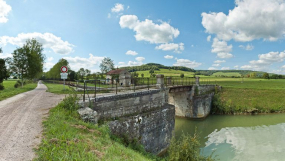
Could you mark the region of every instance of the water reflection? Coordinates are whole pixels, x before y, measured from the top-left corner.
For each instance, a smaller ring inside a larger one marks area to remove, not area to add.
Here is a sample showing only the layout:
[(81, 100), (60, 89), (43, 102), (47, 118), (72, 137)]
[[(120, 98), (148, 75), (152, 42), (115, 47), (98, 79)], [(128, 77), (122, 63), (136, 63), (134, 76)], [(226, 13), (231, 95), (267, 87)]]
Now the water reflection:
[(181, 132), (193, 134), (196, 125), (200, 135), (202, 144), (201, 148), (204, 155), (210, 155), (214, 151), (214, 155), (217, 155), (217, 158), (223, 161), (233, 160), (252, 161), (263, 161), (285, 160), (285, 114), (278, 114), (274, 115), (245, 116), (212, 116), (205, 120), (201, 121), (195, 121), (184, 119), (176, 119), (175, 133), (176, 137), (180, 137)]

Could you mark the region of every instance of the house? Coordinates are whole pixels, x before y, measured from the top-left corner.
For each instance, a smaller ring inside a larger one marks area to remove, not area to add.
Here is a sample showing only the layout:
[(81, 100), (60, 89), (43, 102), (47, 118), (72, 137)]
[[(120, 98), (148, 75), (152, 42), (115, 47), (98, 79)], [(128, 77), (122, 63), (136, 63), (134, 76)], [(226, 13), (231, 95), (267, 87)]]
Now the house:
[(115, 69), (117, 70), (112, 70), (107, 73), (106, 78), (106, 83), (108, 84), (112, 84), (112, 77), (115, 84), (116, 82), (116, 78), (120, 79), (119, 80), (118, 84), (119, 86), (123, 86), (127, 87), (130, 86), (131, 82), (131, 75), (127, 70), (123, 69)]

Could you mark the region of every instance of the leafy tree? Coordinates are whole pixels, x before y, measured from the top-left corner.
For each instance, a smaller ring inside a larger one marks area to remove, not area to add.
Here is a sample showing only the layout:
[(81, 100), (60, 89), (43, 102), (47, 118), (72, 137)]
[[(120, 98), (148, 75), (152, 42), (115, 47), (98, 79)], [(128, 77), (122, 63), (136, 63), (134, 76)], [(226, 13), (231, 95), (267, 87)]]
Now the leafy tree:
[(0, 59), (0, 90), (3, 90), (4, 89), (3, 82), (3, 81), (6, 77), (7, 69), (6, 70), (5, 60), (4, 59)]
[(184, 73), (181, 73), (180, 76), (182, 78), (184, 78)]
[(265, 79), (269, 79), (269, 74), (268, 73), (264, 73), (262, 77)]
[(251, 78), (256, 78), (257, 77), (257, 73), (255, 72), (251, 72), (250, 75)]
[(102, 72), (102, 73), (106, 73), (114, 69), (114, 65), (113, 60), (110, 59), (112, 58), (106, 57), (105, 57), (100, 64), (100, 68)]
[[(274, 74), (270, 77), (273, 79), (278, 79), (278, 75), (276, 74)], [(268, 78), (269, 80), (269, 75)]]
[(45, 75), (47, 79), (61, 79), (60, 72), (61, 74), (61, 67), (64, 66), (68, 66), (66, 67), (70, 70), (69, 71), (71, 70), (69, 66), (69, 62), (68, 61), (64, 59), (60, 59)]
[(83, 80), (85, 75), (86, 75), (86, 73), (84, 69), (85, 68), (80, 68), (77, 73), (81, 80)]
[(21, 48), (17, 48), (12, 54), (13, 55), (13, 59), (8, 60), (10, 69), (14, 71), (16, 73), (21, 76), (22, 82), (22, 87), (23, 85), (23, 78), (28, 79), (39, 78), (41, 75), (43, 71), (43, 66), (45, 58), (46, 57), (42, 54), (43, 50), (42, 44), (41, 44), (34, 39), (30, 39), (26, 41), (26, 43)]
[(70, 80), (73, 81), (77, 79), (77, 76), (75, 71), (71, 70), (69, 70), (69, 75), (68, 75)]
[(144, 74), (142, 73), (141, 72), (141, 77), (144, 78)]

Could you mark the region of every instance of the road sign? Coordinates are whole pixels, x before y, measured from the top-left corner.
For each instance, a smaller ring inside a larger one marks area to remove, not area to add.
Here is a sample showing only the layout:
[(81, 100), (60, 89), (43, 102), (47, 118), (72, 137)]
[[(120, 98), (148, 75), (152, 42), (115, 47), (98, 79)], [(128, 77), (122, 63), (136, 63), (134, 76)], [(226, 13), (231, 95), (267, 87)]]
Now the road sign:
[(68, 69), (66, 66), (62, 66), (61, 69), (62, 74), (63, 73), (67, 73)]
[(61, 79), (67, 79), (68, 73), (60, 73), (61, 77)]

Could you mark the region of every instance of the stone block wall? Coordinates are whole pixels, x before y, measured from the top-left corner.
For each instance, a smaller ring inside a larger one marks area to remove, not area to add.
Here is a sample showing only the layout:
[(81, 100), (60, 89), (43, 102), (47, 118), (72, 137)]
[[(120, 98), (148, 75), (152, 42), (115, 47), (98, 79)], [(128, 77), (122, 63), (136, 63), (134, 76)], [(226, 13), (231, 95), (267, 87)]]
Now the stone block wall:
[(169, 146), (171, 137), (172, 137), (172, 132), (174, 128), (175, 122), (175, 109), (173, 105), (166, 104), (162, 106), (162, 107), (152, 111), (139, 114), (133, 116), (120, 118), (119, 120), (113, 121), (108, 124), (113, 134), (115, 134), (122, 137), (126, 137), (130, 140), (137, 140), (145, 147), (146, 151), (150, 152), (154, 154), (158, 154), (163, 151)]
[(107, 119), (120, 117), (132, 115), (145, 112), (150, 111), (159, 107), (162, 107), (166, 102), (167, 104), (167, 93), (163, 90), (157, 89), (159, 90), (154, 90), (139, 92), (123, 94), (118, 94), (118, 95), (102, 97), (96, 98), (96, 100), (93, 100), (92, 104), (93, 110), (97, 111), (100, 116), (100, 119)]

